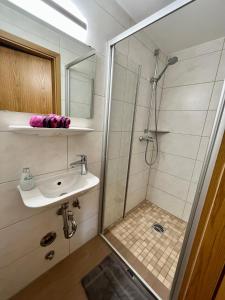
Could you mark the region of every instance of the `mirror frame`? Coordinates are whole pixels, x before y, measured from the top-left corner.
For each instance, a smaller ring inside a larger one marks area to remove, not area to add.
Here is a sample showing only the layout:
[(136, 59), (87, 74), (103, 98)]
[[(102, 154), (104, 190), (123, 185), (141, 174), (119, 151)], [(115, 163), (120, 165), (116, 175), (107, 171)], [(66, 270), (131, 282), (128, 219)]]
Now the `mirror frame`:
[[(97, 52), (93, 49), (94, 50), (89, 51), (86, 55), (79, 57), (66, 65), (65, 68), (65, 114), (70, 117), (75, 117), (69, 115), (70, 111), (70, 68), (75, 65), (95, 55), (96, 53)], [(89, 119), (93, 118), (93, 105), (91, 107), (90, 117), (85, 119)], [(91, 104), (93, 104), (93, 97), (95, 95), (92, 95), (92, 97)], [(79, 118), (78, 116), (77, 118)]]

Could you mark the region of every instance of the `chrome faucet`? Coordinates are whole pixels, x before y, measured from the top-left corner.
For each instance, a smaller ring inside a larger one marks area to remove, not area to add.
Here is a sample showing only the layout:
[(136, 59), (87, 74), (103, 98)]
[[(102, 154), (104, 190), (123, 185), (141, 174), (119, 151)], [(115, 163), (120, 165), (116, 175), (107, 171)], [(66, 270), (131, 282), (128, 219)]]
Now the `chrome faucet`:
[(79, 155), (77, 155), (81, 157), (82, 158), (78, 161), (77, 161), (70, 163), (70, 168), (74, 168), (75, 166), (80, 165), (81, 167), (81, 175), (86, 175), (88, 171), (87, 162), (87, 156), (83, 154)]

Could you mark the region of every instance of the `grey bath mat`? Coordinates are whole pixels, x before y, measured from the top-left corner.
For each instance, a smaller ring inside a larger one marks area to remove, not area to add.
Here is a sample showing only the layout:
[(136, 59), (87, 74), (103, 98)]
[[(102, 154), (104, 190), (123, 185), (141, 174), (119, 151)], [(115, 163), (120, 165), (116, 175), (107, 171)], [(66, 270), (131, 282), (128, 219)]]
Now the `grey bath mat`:
[(136, 277), (132, 276), (128, 269), (125, 265), (115, 254), (111, 254), (104, 259), (101, 263), (85, 276), (82, 280), (82, 284), (85, 290), (89, 300), (156, 300), (156, 298), (146, 290)]

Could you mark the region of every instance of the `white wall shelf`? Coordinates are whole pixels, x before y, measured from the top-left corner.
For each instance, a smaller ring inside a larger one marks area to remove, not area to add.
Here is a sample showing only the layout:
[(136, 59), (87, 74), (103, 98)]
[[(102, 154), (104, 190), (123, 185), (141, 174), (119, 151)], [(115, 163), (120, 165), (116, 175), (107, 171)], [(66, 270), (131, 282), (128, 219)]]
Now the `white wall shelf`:
[(34, 127), (22, 125), (10, 125), (9, 127), (9, 131), (11, 131), (15, 133), (31, 135), (46, 136), (63, 136), (76, 135), (80, 134), (94, 131), (94, 129), (90, 128), (75, 127), (65, 128), (44, 128)]

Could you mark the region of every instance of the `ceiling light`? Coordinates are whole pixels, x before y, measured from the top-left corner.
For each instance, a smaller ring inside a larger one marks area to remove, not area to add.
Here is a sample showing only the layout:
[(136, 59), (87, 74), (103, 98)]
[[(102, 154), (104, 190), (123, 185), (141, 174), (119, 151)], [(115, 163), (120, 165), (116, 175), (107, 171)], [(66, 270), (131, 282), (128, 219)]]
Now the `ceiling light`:
[(33, 1), (29, 0), (7, 0), (17, 6), (36, 17), (56, 28), (61, 31), (83, 42), (87, 41), (86, 40), (87, 32), (87, 24), (86, 20), (82, 15), (74, 4), (69, 0), (59, 1), (61, 0), (37, 0)]

